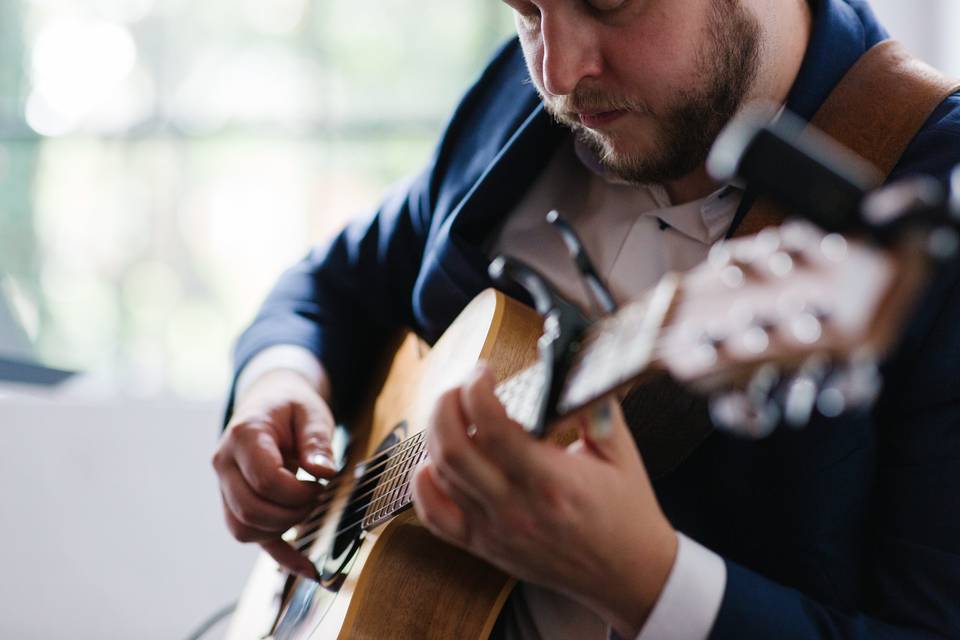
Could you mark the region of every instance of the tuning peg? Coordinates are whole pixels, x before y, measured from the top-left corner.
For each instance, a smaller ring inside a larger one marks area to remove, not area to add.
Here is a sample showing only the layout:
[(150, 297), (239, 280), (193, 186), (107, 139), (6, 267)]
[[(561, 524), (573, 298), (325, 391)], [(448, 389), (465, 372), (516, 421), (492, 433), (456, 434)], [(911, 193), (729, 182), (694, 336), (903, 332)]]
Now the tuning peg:
[(817, 410), (827, 418), (837, 417), (847, 411), (868, 406), (874, 402), (882, 387), (882, 379), (875, 359), (868, 356), (862, 356), (853, 359), (850, 363), (830, 376), (826, 384), (820, 392), (817, 399)]
[(816, 406), (824, 381), (829, 373), (829, 362), (826, 356), (818, 354), (810, 357), (784, 386), (783, 401), (783, 412), (784, 422), (791, 428), (798, 429), (808, 424)]
[(776, 367), (768, 365), (759, 369), (751, 379), (745, 390), (723, 394), (711, 399), (709, 406), (711, 418), (718, 428), (740, 435), (760, 440), (770, 435), (779, 423), (782, 413), (778, 403), (774, 398), (782, 378)]
[(760, 406), (752, 401), (744, 392), (733, 392), (713, 397), (709, 403), (709, 411), (712, 422), (719, 429), (741, 436), (757, 439), (765, 438), (772, 433), (780, 419), (780, 409), (774, 400)]

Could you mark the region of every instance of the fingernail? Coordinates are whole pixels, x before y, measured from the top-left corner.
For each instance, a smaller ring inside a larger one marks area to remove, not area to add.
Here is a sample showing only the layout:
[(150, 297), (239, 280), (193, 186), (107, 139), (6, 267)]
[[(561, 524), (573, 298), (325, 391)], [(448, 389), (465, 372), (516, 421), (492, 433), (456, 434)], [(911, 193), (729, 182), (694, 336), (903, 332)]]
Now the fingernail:
[(589, 428), (589, 434), (592, 439), (597, 440), (603, 440), (608, 438), (612, 432), (613, 427), (612, 416), (610, 405), (610, 401), (604, 401), (596, 406), (592, 413)]
[(308, 462), (312, 465), (323, 467), (331, 469), (336, 469), (333, 460), (324, 453), (319, 452), (311, 454), (308, 458)]

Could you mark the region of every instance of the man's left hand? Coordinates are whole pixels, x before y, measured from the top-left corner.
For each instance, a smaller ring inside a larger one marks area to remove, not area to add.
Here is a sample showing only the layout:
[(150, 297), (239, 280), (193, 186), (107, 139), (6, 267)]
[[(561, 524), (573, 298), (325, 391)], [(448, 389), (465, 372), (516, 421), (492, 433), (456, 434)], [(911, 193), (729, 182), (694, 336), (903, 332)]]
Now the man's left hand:
[(481, 365), (467, 383), (444, 394), (436, 404), (428, 430), (428, 457), (415, 474), (413, 489), (415, 506), (419, 518), (432, 533), (483, 558), (515, 577), (564, 593), (593, 609), (625, 637), (635, 637), (652, 609), (673, 566), (677, 548), (677, 535), (658, 505), (645, 468), (617, 403), (606, 400), (572, 417), (554, 428), (580, 428), (580, 440), (566, 448), (530, 437), (517, 422), (510, 419), (494, 393), (495, 382), (488, 368)]

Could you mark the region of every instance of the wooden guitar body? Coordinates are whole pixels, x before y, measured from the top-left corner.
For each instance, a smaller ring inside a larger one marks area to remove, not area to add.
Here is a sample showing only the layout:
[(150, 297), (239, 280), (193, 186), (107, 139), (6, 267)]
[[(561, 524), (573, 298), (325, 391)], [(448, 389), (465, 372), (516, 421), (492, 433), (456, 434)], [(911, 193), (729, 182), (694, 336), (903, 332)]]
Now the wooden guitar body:
[(489, 363), (499, 382), (537, 361), (536, 341), (542, 331), (542, 321), (532, 310), (490, 289), (473, 300), (431, 350), (412, 334), (405, 336), (379, 380), (365, 412), (350, 428), (352, 440), (339, 487), (335, 489), (319, 534), (306, 551), (319, 567), (332, 567), (322, 583), (286, 576), (265, 553), (260, 557), (234, 615), (228, 636), (231, 640), (270, 638), (357, 639), (487, 638), (514, 583), (512, 578), (474, 557), (439, 541), (426, 531), (410, 508), (359, 535), (359, 540), (338, 543), (337, 530), (350, 525), (351, 514), (348, 505), (364, 481), (353, 474), (360, 461), (371, 459), (380, 451), (423, 431), (437, 397), (462, 381), (480, 359)]

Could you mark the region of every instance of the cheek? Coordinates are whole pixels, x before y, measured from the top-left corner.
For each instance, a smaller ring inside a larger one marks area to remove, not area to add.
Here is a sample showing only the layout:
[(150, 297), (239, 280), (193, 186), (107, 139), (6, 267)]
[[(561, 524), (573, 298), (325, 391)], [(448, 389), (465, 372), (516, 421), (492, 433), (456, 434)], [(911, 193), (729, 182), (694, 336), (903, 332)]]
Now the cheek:
[(537, 88), (542, 91), (543, 83), (542, 73), (543, 65), (543, 47), (541, 39), (535, 35), (525, 34), (521, 31), (519, 37), (525, 61), (531, 78)]
[(606, 40), (609, 44), (605, 49), (604, 56), (608, 71), (618, 85), (626, 88), (637, 97), (652, 105), (669, 103), (672, 96), (695, 83), (699, 77), (698, 56), (705, 35), (701, 25), (691, 25), (690, 21), (678, 20), (674, 11), (648, 15), (629, 29), (617, 29), (618, 33), (608, 33)]

